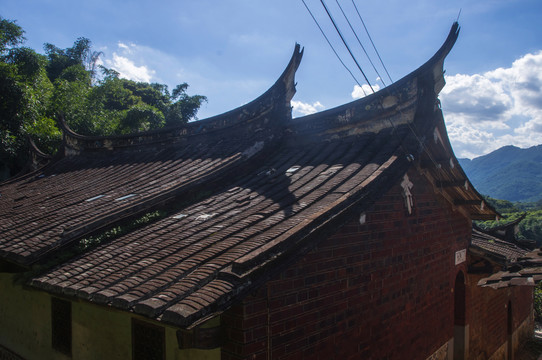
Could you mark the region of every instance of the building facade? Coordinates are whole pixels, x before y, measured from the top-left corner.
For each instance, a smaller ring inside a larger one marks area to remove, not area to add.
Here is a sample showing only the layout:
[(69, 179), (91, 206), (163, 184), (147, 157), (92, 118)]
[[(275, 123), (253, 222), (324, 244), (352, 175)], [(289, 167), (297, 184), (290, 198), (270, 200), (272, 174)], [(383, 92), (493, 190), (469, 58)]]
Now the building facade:
[[(268, 91), (250, 103), (224, 114), (172, 129), (115, 137), (88, 137), (76, 134), (64, 125), (64, 143), (60, 153), (46, 166), (0, 185), (0, 359), (300, 359), (512, 359), (519, 344), (533, 331), (532, 286), (492, 288), (482, 287), (484, 280), (507, 268), (509, 262), (492, 262), (491, 238), (473, 241), (472, 220), (494, 218), (498, 215), (473, 187), (457, 162), (448, 139), (437, 95), (444, 85), (443, 62), (458, 37), (459, 27), (454, 24), (445, 43), (426, 64), (392, 85), (365, 98), (316, 114), (292, 120), (290, 102), (295, 92), (295, 73), (304, 52), (297, 45), (285, 71)], [(506, 259), (519, 258), (525, 251), (516, 246)]]

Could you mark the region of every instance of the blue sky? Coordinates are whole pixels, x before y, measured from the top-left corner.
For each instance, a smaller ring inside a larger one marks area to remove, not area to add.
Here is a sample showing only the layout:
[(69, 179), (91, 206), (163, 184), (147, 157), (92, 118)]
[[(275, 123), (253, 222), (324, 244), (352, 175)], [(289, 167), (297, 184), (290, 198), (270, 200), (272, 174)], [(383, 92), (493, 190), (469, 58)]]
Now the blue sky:
[[(271, 0), (123, 1), (101, 0), (88, 1), (70, 0), (0, 0), (0, 16), (16, 21), (26, 32), (26, 45), (41, 52), (46, 41), (64, 49), (70, 47), (78, 37), (87, 37), (92, 41), (94, 49), (105, 52), (102, 60), (105, 66), (116, 69), (122, 76), (136, 80), (169, 84), (172, 89), (177, 83), (188, 82), (190, 94), (207, 95), (208, 100), (197, 116), (203, 118), (224, 112), (254, 99), (272, 85), (285, 66), (297, 41), (305, 48), (305, 55), (297, 74), (297, 93), (294, 98), (294, 116), (330, 108), (351, 101), (360, 94), (353, 79), (338, 61), (300, 0)], [(506, 145), (526, 147), (542, 143), (542, 0), (451, 0), (447, 1), (421, 0), (402, 1), (396, 0), (365, 1), (354, 0), (393, 80), (397, 80), (424, 63), (440, 46), (458, 15), (461, 31), (458, 41), (445, 63), (447, 85), (441, 95), (448, 131), (457, 156), (473, 158)], [(342, 30), (372, 85), (383, 87), (352, 36), (335, 0), (325, 0)], [(353, 72), (355, 67), (318, 0), (305, 0), (342, 58)], [(339, 0), (367, 49), (371, 47), (364, 34), (351, 0)], [(354, 73), (360, 82), (364, 77)]]

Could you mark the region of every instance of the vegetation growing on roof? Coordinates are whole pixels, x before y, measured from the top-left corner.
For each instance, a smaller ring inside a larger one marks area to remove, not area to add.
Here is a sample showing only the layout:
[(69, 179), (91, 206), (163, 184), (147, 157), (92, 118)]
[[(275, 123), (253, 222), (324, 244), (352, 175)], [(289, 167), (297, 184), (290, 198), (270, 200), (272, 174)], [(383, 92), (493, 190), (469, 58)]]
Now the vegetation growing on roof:
[(117, 225), (100, 232), (83, 238), (67, 249), (56, 253), (46, 261), (32, 266), (31, 271), (20, 273), (17, 279), (18, 283), (24, 284), (33, 277), (42, 272), (90, 250), (96, 247), (144, 226), (168, 216), (168, 212), (164, 210), (158, 210), (146, 213), (139, 217)]
[(143, 226), (167, 216), (167, 212), (162, 210), (159, 210), (147, 213), (140, 217), (126, 224), (121, 224), (98, 234), (82, 238), (78, 243), (77, 248), (77, 252), (80, 253), (84, 252), (100, 244), (121, 236)]
[(77, 133), (84, 135), (113, 135), (144, 131), (183, 124), (196, 117), (197, 112), (206, 97), (199, 95), (187, 95), (188, 83), (182, 83), (170, 92), (165, 84), (138, 82), (121, 78), (117, 71), (98, 65), (101, 52), (93, 51), (91, 40), (79, 37), (70, 48), (61, 49), (50, 43), (44, 44), (45, 56), (32, 49), (20, 46), (25, 42), (23, 29), (14, 21), (0, 17), (0, 170), (8, 169), (12, 176), (22, 169), (28, 159), (28, 136), (36, 143), (39, 149), (49, 154), (55, 154), (61, 142), (61, 133), (56, 122), (57, 115), (63, 114), (69, 127)]

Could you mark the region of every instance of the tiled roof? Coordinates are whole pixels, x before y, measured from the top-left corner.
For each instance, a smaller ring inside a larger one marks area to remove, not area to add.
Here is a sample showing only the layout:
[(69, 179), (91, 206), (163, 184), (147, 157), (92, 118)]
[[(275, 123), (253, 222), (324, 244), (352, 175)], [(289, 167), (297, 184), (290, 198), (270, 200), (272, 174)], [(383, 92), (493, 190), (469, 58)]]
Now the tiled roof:
[(514, 286), (533, 286), (542, 281), (542, 250), (538, 249), (531, 251), (519, 248), (512, 251), (505, 251), (499, 250), (502, 254), (506, 253), (513, 261), (508, 262), (506, 267), (502, 270), (482, 279), (478, 282), (478, 286), (489, 287), (496, 289)]
[[(540, 249), (532, 251), (513, 242), (506, 238), (510, 238), (508, 231), (499, 232), (495, 230), (506, 230), (515, 226), (520, 221), (513, 221), (492, 229), (489, 231), (484, 231), (474, 226), (472, 233), (472, 239), (469, 248), (469, 252), (473, 255), (481, 257), (499, 265), (502, 270), (494, 273), (478, 282), (478, 286), (489, 287), (496, 289), (512, 286), (533, 286), (542, 280), (542, 253)], [(499, 233), (500, 237), (496, 236), (495, 233)]]
[(493, 274), (488, 277), (482, 279), (478, 282), (478, 286), (489, 287), (496, 289), (514, 286), (534, 286), (542, 281), (542, 253), (540, 249), (526, 254), (523, 257), (518, 259), (518, 261), (506, 270), (500, 271)]
[(504, 266), (507, 266), (516, 262), (520, 258), (524, 257), (529, 250), (520, 247), (508, 241), (503, 240), (492, 235), (481, 231), (476, 228), (473, 228), (471, 242), (469, 249), (469, 251), (477, 253), (490, 258)]
[(404, 170), (404, 163), (397, 157), (398, 141), (408, 133), (403, 129), (395, 141), (389, 141), (391, 130), (383, 131), (377, 136), (362, 136), (346, 141), (332, 141), (309, 146), (284, 146), (262, 166), (227, 188), (164, 219), (113, 241), (34, 280), (32, 285), (57, 293), (75, 296), (133, 311), (174, 324), (186, 326), (210, 312), (217, 311), (257, 280), (251, 275), (286, 252), (291, 252), (305, 245), (303, 239), (330, 221), (344, 208), (363, 198), (383, 190), (373, 188), (377, 183), (384, 188), (389, 181), (379, 178), (392, 176)]
[(285, 122), (291, 119), (290, 100), (295, 91), (293, 77), (303, 54), (297, 45), (293, 55), (286, 69), (275, 85), (259, 98), (245, 106), (216, 117), (172, 129), (118, 137), (84, 137), (65, 129), (64, 142), (64, 157), (41, 170), (0, 185), (0, 257), (18, 265), (29, 265), (46, 257), (49, 253), (69, 244), (82, 236), (108, 226), (124, 218), (136, 215), (167, 202), (176, 197), (185, 196), (204, 184), (209, 187), (214, 181), (222, 182), (226, 175), (245, 170), (251, 158), (273, 147)]
[[(117, 155), (113, 157), (104, 154), (82, 155), (75, 158), (64, 158), (41, 172), (9, 186), (0, 187), (2, 198), (0, 211), (2, 219), (0, 241), (0, 255), (17, 263), (28, 264), (36, 260), (47, 252), (63, 245), (98, 226), (104, 226), (121, 217), (129, 215), (134, 211), (133, 207), (144, 204), (148, 201), (157, 201), (179, 190), (187, 191), (203, 179), (218, 175), (230, 167), (238, 166), (244, 159), (242, 152), (252, 145), (245, 142), (239, 142), (235, 144), (219, 144), (215, 146), (198, 148), (190, 146), (158, 152), (141, 152), (136, 159), (130, 155)], [(163, 175), (157, 178), (148, 176), (159, 171)]]
[[(154, 149), (164, 148), (162, 143), (148, 152), (120, 151), (121, 162), (116, 166), (118, 149), (96, 158), (86, 155), (94, 145), (92, 139), (72, 137), (67, 146), (73, 154), (52, 167), (72, 161), (65, 172), (50, 172), (41, 181), (49, 180), (50, 189), (44, 191), (29, 184), (27, 206), (21, 220), (23, 230), (33, 233), (27, 242), (19, 243), (15, 231), (9, 233), (11, 237), (1, 245), (1, 256), (13, 259), (14, 250), (6, 247), (19, 244), (32, 254), (49, 240), (30, 223), (31, 201), (44, 197), (44, 204), (55, 204), (56, 196), (66, 202), (69, 187), (88, 177), (94, 187), (104, 183), (115, 189), (127, 178), (137, 177), (137, 190), (127, 184), (119, 187), (122, 191), (110, 196), (109, 201), (140, 192), (152, 181), (153, 187), (168, 188), (173, 181), (176, 191), (168, 195), (177, 210), (162, 219), (105, 243), (34, 278), (30, 285), (53, 293), (79, 298), (133, 312), (180, 327), (189, 327), (223, 310), (314, 246), (318, 240), (333, 232), (352, 215), (363, 211), (401, 179), (409, 167), (419, 166), (439, 191), (467, 216), (478, 217), (496, 216), (491, 208), (480, 206), (483, 198), (471, 187), (462, 187), (465, 175), (459, 166), (450, 166), (455, 158), (447, 139), (437, 96), (443, 85), (443, 61), (456, 40), (459, 28), (455, 24), (442, 48), (424, 65), (398, 82), (366, 98), (317, 114), (294, 120), (283, 114), (293, 93), (292, 86), (286, 86), (272, 102), (279, 105), (277, 111), (255, 109), (256, 121), (248, 120), (233, 130), (217, 129), (212, 137), (203, 137), (194, 131), (181, 140), (174, 142), (163, 155)], [(99, 210), (83, 209), (73, 214), (88, 198), (98, 202), (105, 189), (77, 198), (64, 216), (81, 227), (92, 229), (95, 216), (116, 214), (104, 206)], [(52, 235), (62, 240), (60, 222), (50, 224)], [(139, 206), (133, 196), (120, 201), (129, 201), (126, 210)], [(112, 147), (110, 139), (98, 139), (97, 147)], [(293, 84), (293, 72), (284, 71), (288, 80), (281, 83)], [(199, 179), (199, 187), (190, 187), (192, 177)], [(207, 123), (192, 124), (192, 130)], [(15, 186), (8, 183), (0, 192)], [(156, 197), (162, 196), (163, 190), (156, 190)], [(90, 191), (89, 184), (78, 187)], [(267, 124), (279, 124), (270, 130)], [(33, 184), (42, 184), (33, 176)], [(16, 186), (27, 185), (22, 179)], [(16, 200), (10, 199), (12, 209)]]

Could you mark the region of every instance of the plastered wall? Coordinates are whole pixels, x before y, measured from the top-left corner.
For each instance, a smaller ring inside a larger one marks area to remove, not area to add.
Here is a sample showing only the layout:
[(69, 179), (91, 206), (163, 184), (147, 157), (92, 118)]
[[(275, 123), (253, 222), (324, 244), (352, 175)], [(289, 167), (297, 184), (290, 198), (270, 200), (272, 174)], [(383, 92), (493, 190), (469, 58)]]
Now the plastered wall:
[[(6, 348), (25, 359), (38, 359), (42, 360), (53, 359), (69, 359), (71, 358), (51, 348), (51, 298), (49, 294), (14, 284), (14, 275), (0, 272), (0, 345)], [(131, 323), (132, 314), (113, 310), (82, 301), (76, 301), (72, 303), (72, 359), (89, 360), (120, 359), (132, 359)], [(165, 326), (166, 359), (177, 360), (195, 359), (200, 360), (215, 360), (220, 359), (220, 349), (205, 350), (193, 349), (179, 349), (178, 347), (175, 328)], [(216, 326), (221, 322), (218, 318), (209, 321), (205, 326)]]

